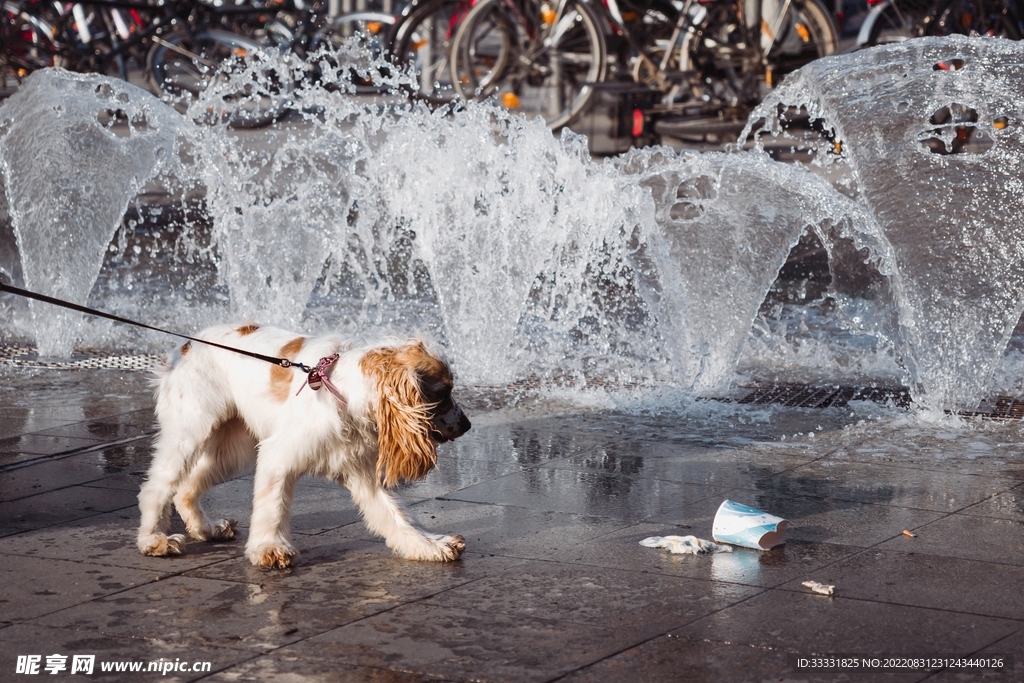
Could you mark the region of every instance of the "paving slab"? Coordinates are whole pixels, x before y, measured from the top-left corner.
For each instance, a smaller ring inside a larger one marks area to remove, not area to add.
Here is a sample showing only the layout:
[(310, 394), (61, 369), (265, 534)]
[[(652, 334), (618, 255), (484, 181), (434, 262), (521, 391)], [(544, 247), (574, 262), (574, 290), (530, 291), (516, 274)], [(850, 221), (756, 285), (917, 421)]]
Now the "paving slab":
[(899, 535), (877, 546), (882, 549), (944, 556), (1002, 564), (1024, 566), (1024, 520), (994, 518), (964, 514), (953, 514), (913, 529), (914, 537)]
[[(846, 598), (875, 601), (889, 604), (910, 605), (967, 614), (1003, 617), (1020, 621), (1024, 620), (1024, 594), (1007, 594), (1001, 589), (1002, 585), (1019, 585), (1024, 578), (1024, 567), (918, 553), (873, 549), (838, 561), (813, 573), (808, 578), (823, 584), (835, 586), (836, 595)], [(802, 592), (806, 591), (799, 579), (786, 584), (781, 588)]]
[(361, 620), (284, 648), (283, 653), (328, 660), (347, 665), (393, 669), (446, 678), (486, 680), (535, 681), (549, 680), (637, 643), (640, 638), (625, 631), (564, 621), (509, 615), (479, 610), (471, 605), (450, 604), (442, 606), (418, 602)]
[(949, 670), (939, 673), (935, 679), (944, 683), (974, 681), (996, 682), (1001, 683), (1020, 679), (1021, 655), (1024, 650), (1024, 628), (990, 645), (976, 653), (978, 657), (998, 660), (1007, 657), (1014, 657), (1014, 670), (985, 670), (981, 671), (973, 670)]
[[(316, 534), (359, 521), (360, 517), (357, 509), (351, 501), (347, 492), (336, 483), (327, 482), (329, 486), (323, 486), (311, 479), (303, 478), (297, 483), (292, 510), (292, 530), (298, 534)], [(212, 519), (235, 519), (243, 532), (248, 529), (252, 509), (253, 487), (252, 474), (247, 474), (216, 486), (202, 499), (203, 508)]]
[(659, 683), (665, 681), (734, 681), (738, 683), (762, 683), (769, 681), (787, 683), (809, 682), (832, 683), (875, 681), (898, 683), (915, 683), (924, 679), (928, 674), (920, 672), (837, 672), (795, 671), (790, 661), (791, 653), (771, 647), (764, 647), (679, 636), (669, 633), (656, 638), (571, 673), (562, 680), (573, 683), (594, 683), (612, 681), (636, 681), (640, 683)]
[(13, 436), (0, 440), (0, 464), (4, 465), (38, 459), (42, 456), (51, 456), (70, 453), (101, 444), (105, 441), (101, 437), (89, 438), (60, 436), (38, 433)]
[(254, 567), (242, 556), (223, 562), (201, 566), (184, 572), (183, 576), (213, 579), (259, 586), (264, 596), (280, 593), (315, 591), (343, 593), (358, 597), (361, 605), (379, 610), (423, 599), (484, 578), (501, 571), (519, 566), (519, 561), (468, 552), (459, 563), (421, 563), (405, 561), (396, 557), (382, 543), (358, 540), (319, 537), (320, 545), (303, 550), (298, 565), (288, 570), (272, 571)]
[(4, 492), (4, 501), (12, 501), (47, 491), (56, 490), (76, 485), (85, 485), (126, 488), (137, 492), (151, 458), (151, 443), (149, 438), (142, 438), (136, 441), (93, 449), (67, 457), (41, 459), (30, 467), (13, 467), (0, 473), (0, 485)]
[(106, 489), (81, 486), (73, 486), (41, 493), (9, 502), (0, 502), (0, 519), (4, 520), (5, 525), (18, 530), (33, 530), (90, 517), (101, 513), (130, 507), (137, 504), (137, 493), (116, 489)]
[[(476, 551), (510, 557), (535, 559), (549, 557), (560, 549), (588, 542), (593, 538), (621, 528), (627, 524), (619, 519), (535, 509), (523, 507), (442, 499), (425, 501), (409, 508), (419, 526), (433, 531), (460, 534), (466, 538), (467, 547)], [(360, 526), (345, 528), (358, 533)]]
[(30, 620), (78, 605), (90, 603), (97, 598), (115, 594), (160, 578), (152, 572), (120, 568), (116, 569), (81, 561), (70, 561), (45, 558), (4, 555), (0, 570), (0, 603), (6, 621), (19, 622)]
[(114, 441), (156, 432), (155, 418), (152, 409), (144, 409), (121, 414), (113, 414), (98, 418), (37, 431), (36, 434), (88, 439), (98, 439), (105, 442)]
[(827, 459), (812, 462), (787, 471), (770, 480), (772, 492), (780, 496), (822, 496), (827, 490), (827, 498), (855, 502), (951, 512), (982, 501), (992, 496), (1006, 491), (1020, 483), (1015, 477), (970, 474), (891, 467), (885, 464), (844, 462)]
[[(7, 439), (50, 429), (64, 425), (79, 423), (83, 418), (81, 405), (55, 406), (13, 406), (8, 403), (0, 407), (0, 439)], [(0, 368), (0, 379), (10, 376), (12, 371), (8, 370), (4, 373)]]
[(333, 661), (316, 660), (292, 654), (275, 654), (259, 656), (204, 679), (212, 682), (249, 683), (263, 683), (267, 681), (347, 681), (373, 683), (442, 683), (472, 680), (447, 676), (437, 676), (391, 668), (380, 668), (345, 664)]
[(609, 420), (600, 415), (577, 414), (541, 416), (529, 413), (502, 410), (480, 416), (473, 415), (473, 428), (457, 441), (446, 446), (452, 457), (460, 459), (488, 460), (505, 463), (516, 463), (525, 467), (567, 457), (619, 442), (634, 432), (644, 430), (641, 426), (619, 417)]
[(702, 485), (679, 483), (669, 481), (590, 472), (577, 472), (548, 468), (533, 468), (501, 477), (451, 493), (446, 498), (453, 500), (525, 507), (536, 509), (585, 515), (608, 517), (630, 521), (641, 519), (666, 511), (668, 507), (687, 501), (695, 501), (711, 498), (720, 498), (725, 489)]
[(800, 654), (829, 653), (833, 654), (886, 655), (931, 653), (938, 654), (970, 654), (995, 643), (1020, 629), (1020, 621), (841, 596), (827, 597), (806, 591), (774, 590), (758, 595), (673, 631), (674, 635), (777, 649)]
[(910, 421), (898, 420), (880, 423), (876, 420), (869, 423), (854, 425), (840, 431), (825, 435), (819, 442), (830, 449), (829, 460), (884, 464), (895, 468), (918, 469), (929, 471), (945, 471), (963, 474), (992, 475), (1003, 478), (1011, 477), (1024, 482), (1024, 444), (1020, 442), (1019, 425), (1009, 420), (983, 422), (974, 420), (967, 432), (958, 424), (914, 424)]
[[(90, 628), (82, 629), (53, 628), (34, 624), (19, 624), (3, 630), (3, 646), (0, 650), (0, 671), (4, 672), (6, 680), (34, 680), (26, 676), (15, 674), (18, 656), (40, 656), (39, 677), (45, 680), (73, 680), (103, 681), (156, 680), (180, 683), (205, 679), (218, 671), (253, 658), (253, 653), (193, 643), (186, 646), (177, 641), (157, 638), (153, 639), (105, 634)], [(93, 658), (91, 675), (81, 671), (71, 674), (75, 656)], [(45, 669), (47, 657), (54, 654), (68, 658), (63, 662), (65, 669), (52, 674)]]
[(261, 585), (186, 576), (172, 576), (38, 618), (34, 623), (69, 629), (90, 629), (106, 634), (170, 640), (187, 646), (217, 644), (227, 648), (266, 652), (384, 609), (380, 602), (353, 591), (338, 591), (324, 585), (325, 590), (267, 590)]
[(628, 439), (584, 454), (555, 460), (543, 466), (548, 468), (574, 470), (627, 476), (640, 476), (661, 480), (718, 487), (759, 489), (764, 481), (772, 478), (783, 472), (807, 463), (820, 455), (813, 453), (774, 453), (766, 451), (759, 452), (721, 446)]
[[(790, 521), (785, 536), (791, 540), (802, 540), (867, 547), (901, 535), (904, 530), (910, 530), (943, 517), (947, 513), (888, 505), (860, 503), (842, 499), (778, 494), (767, 482), (763, 490), (735, 489), (725, 492), (725, 498), (766, 511)], [(652, 522), (665, 522), (695, 529), (694, 533), (710, 535), (714, 518), (721, 501), (717, 499), (708, 499), (648, 518)]]
[[(0, 559), (12, 555), (74, 561), (87, 561), (105, 566), (147, 570), (161, 576), (177, 573), (200, 566), (240, 556), (242, 552), (240, 543), (187, 543), (185, 555), (171, 558), (163, 558), (143, 556), (138, 552), (135, 541), (139, 522), (138, 507), (130, 507), (113, 513), (95, 515), (57, 526), (17, 533), (0, 539)], [(178, 519), (170, 531), (177, 533), (184, 532), (184, 526)]]
[(547, 619), (625, 630), (636, 636), (654, 636), (760, 593), (760, 589), (729, 583), (688, 579), (652, 573), (612, 569), (559, 562), (534, 560), (521, 563), (508, 570), (471, 582), (425, 599), (425, 603), (443, 606), (452, 604), (473, 605), (474, 609), (513, 616)]
[(642, 547), (639, 542), (647, 537), (673, 535), (709, 538), (711, 534), (693, 528), (645, 522), (625, 528), (574, 546), (560, 549), (549, 555), (552, 560), (588, 566), (624, 569), (634, 571), (767, 588), (777, 586), (797, 578), (809, 579), (812, 573), (864, 550), (858, 548), (833, 544), (792, 541), (766, 552), (737, 547), (731, 552), (697, 555), (674, 555), (665, 550)]
[[(1024, 574), (1024, 452), (1021, 425), (985, 423), (923, 424), (904, 412), (790, 409), (706, 402), (659, 414), (636, 414), (547, 402), (510, 407), (479, 387), (471, 397), (473, 430), (441, 449), (438, 469), (397, 491), (412, 520), (431, 532), (463, 534), (468, 548), (459, 562), (440, 564), (403, 561), (365, 528), (346, 491), (333, 481), (300, 479), (293, 506), (293, 537), (301, 552), (295, 568), (275, 571), (251, 567), (243, 552), (252, 501), (252, 472), (243, 472), (209, 492), (202, 503), (212, 516), (238, 519), (238, 539), (224, 543), (189, 542), (180, 557), (144, 558), (135, 547), (138, 490), (151, 457), (153, 404), (146, 374), (117, 371), (24, 372), (0, 369), (11, 404), (0, 407), (8, 449), (0, 462), (0, 630), (0, 679), (6, 680), (23, 655), (95, 655), (97, 664), (200, 661), (208, 669), (169, 671), (161, 680), (260, 681), (896, 681), (1017, 681), (1024, 670)], [(787, 543), (767, 552), (740, 548), (724, 554), (678, 555), (638, 545), (647, 536), (692, 535), (709, 540), (716, 510), (726, 497), (788, 518)], [(797, 655), (859, 654), (1009, 654), (1016, 667), (1008, 671), (807, 671), (794, 668)], [(800, 584), (810, 579), (837, 586), (832, 598), (812, 594)], [(142, 680), (139, 672), (96, 671), (96, 680)], [(175, 514), (171, 531), (184, 531)]]
[(1024, 521), (1024, 485), (1019, 485), (1011, 490), (1001, 493), (962, 509), (962, 514), (985, 516)]
[(397, 491), (404, 500), (422, 500), (448, 496), (473, 486), (487, 482), (506, 475), (522, 471), (524, 466), (517, 462), (485, 459), (477, 459), (470, 457), (447, 458), (442, 450), (439, 465), (422, 480), (414, 483), (404, 485)]

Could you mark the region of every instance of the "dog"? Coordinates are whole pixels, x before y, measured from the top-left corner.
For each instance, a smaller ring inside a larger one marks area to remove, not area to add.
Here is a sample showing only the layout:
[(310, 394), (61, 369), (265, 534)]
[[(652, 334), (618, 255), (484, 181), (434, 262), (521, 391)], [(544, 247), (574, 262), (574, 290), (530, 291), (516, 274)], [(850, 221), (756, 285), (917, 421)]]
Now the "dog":
[[(158, 429), (152, 464), (138, 497), (141, 515), (137, 546), (144, 555), (165, 556), (183, 553), (185, 535), (168, 535), (172, 500), (192, 539), (222, 542), (236, 537), (236, 521), (209, 519), (200, 504), (200, 496), (214, 485), (255, 464), (253, 507), (245, 554), (254, 566), (272, 568), (289, 568), (299, 555), (290, 538), (290, 510), (296, 481), (302, 476), (320, 476), (337, 481), (349, 491), (370, 531), (381, 536), (396, 555), (413, 560), (455, 561), (466, 545), (463, 536), (430, 534), (416, 526), (389, 490), (403, 480), (413, 481), (424, 477), (436, 464), (438, 444), (460, 437), (472, 424), (452, 397), (453, 379), (448, 365), (420, 340), (393, 340), (381, 345), (359, 347), (336, 336), (305, 337), (279, 329), (251, 325), (210, 327), (195, 338), (314, 368), (308, 375), (297, 367), (285, 367), (203, 343), (184, 343), (155, 379)], [(322, 383), (329, 391), (316, 391)]]

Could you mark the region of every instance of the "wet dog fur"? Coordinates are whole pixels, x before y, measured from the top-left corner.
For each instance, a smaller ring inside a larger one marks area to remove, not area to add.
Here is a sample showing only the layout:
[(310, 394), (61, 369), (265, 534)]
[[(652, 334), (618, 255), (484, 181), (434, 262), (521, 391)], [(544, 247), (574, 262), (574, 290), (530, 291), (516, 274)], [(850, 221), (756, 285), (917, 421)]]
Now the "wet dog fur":
[(383, 537), (396, 554), (412, 560), (451, 561), (458, 558), (466, 546), (462, 536), (431, 534), (415, 526), (390, 490), (402, 480), (413, 481), (426, 475), (436, 465), (437, 444), (459, 437), (470, 428), (470, 421), (452, 398), (453, 379), (447, 364), (420, 340), (396, 340), (373, 346), (356, 346), (335, 336), (305, 337), (279, 329), (248, 325), (211, 327), (197, 338), (313, 366), (320, 358), (340, 354), (328, 374), (345, 401), (339, 401), (325, 389), (315, 391), (304, 385), (308, 376), (299, 369), (283, 367), (192, 341), (180, 348), (156, 381), (156, 411), (159, 427), (153, 461), (139, 495), (141, 518), (137, 546), (144, 555), (165, 556), (183, 553), (186, 538), (181, 534), (168, 534), (172, 502), (184, 522), (189, 536), (200, 541), (231, 541), (237, 533), (235, 520), (210, 520), (199, 503), (203, 492), (255, 464), (253, 507), (245, 555), (256, 566), (278, 568), (290, 567), (298, 555), (288, 528), (295, 484), (301, 476), (324, 476), (348, 489), (369, 530)]

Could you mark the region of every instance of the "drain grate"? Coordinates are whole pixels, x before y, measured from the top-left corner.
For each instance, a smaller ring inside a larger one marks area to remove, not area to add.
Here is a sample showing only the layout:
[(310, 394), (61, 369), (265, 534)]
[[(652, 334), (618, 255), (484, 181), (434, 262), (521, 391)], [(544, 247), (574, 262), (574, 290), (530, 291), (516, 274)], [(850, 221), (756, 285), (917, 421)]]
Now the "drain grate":
[[(881, 404), (891, 404), (905, 409), (913, 403), (907, 387), (879, 387), (817, 386), (797, 384), (781, 384), (753, 388), (752, 392), (735, 402), (742, 404), (765, 405), (770, 404), (794, 407), (821, 409), (832, 407), (844, 407), (851, 401), (869, 400)], [(999, 396), (983, 400), (976, 411), (959, 411), (961, 416), (1001, 419), (1024, 420), (1024, 399), (1004, 396)]]
[(39, 358), (34, 347), (26, 345), (16, 345), (0, 344), (0, 364), (26, 368), (79, 370), (96, 369), (114, 369), (151, 371), (164, 362), (164, 356), (160, 354), (118, 355), (109, 355), (97, 350), (85, 349), (78, 349), (67, 359)]
[(782, 384), (755, 388), (752, 392), (736, 402), (743, 404), (776, 404), (791, 407), (813, 408), (844, 407), (851, 401), (860, 401), (869, 400), (880, 404), (892, 403), (899, 407), (908, 407), (911, 403), (910, 393), (906, 388), (830, 386), (826, 387), (797, 384)]
[(1024, 400), (1006, 396), (983, 400), (979, 406), (979, 410), (975, 411), (961, 411), (960, 415), (975, 417), (986, 417), (1000, 419), (1005, 419), (1020, 420), (1024, 419)]

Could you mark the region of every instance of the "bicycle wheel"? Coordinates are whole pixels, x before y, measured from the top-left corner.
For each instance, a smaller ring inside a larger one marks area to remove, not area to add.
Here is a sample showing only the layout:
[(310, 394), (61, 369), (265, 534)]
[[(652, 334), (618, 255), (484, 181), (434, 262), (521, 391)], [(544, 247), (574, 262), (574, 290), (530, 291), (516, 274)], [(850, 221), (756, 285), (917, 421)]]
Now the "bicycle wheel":
[(63, 65), (58, 49), (52, 38), (54, 32), (52, 26), (43, 19), (21, 9), (16, 2), (4, 2), (0, 14), (0, 93), (0, 98), (10, 96), (31, 72), (46, 67)]
[(930, 4), (923, 0), (895, 0), (880, 12), (868, 34), (865, 46), (885, 45), (903, 41), (919, 36), (925, 21)]
[[(357, 92), (379, 92), (383, 86), (375, 85), (374, 76), (369, 73), (375, 70), (371, 63), (384, 54), (387, 36), (396, 19), (392, 15), (375, 12), (351, 12), (333, 18), (314, 34), (310, 44), (309, 55), (324, 51), (328, 54), (319, 54), (315, 61), (318, 76), (322, 79), (325, 75), (321, 68), (321, 64), (325, 59), (330, 71), (340, 67), (338, 56), (346, 44), (354, 42), (364, 50), (356, 58), (348, 54), (346, 65), (351, 69), (349, 77)], [(329, 78), (324, 84), (329, 90), (339, 86)]]
[(355, 37), (368, 51), (374, 58), (383, 54), (387, 36), (395, 22), (395, 18), (391, 15), (377, 12), (353, 12), (334, 17), (314, 34), (310, 44), (309, 52), (312, 53), (321, 48), (337, 50), (347, 41)]
[(604, 80), (606, 73), (606, 45), (596, 16), (583, 0), (566, 0), (558, 5), (560, 14), (545, 3), (539, 6), (528, 2), (514, 5), (512, 0), (482, 0), (471, 10), (460, 24), (452, 46), (452, 82), (457, 94), (466, 99), (482, 99), (494, 96), (506, 107), (525, 113), (529, 118), (542, 117), (550, 128), (557, 129), (568, 124), (582, 112), (594, 93), (594, 85)]
[(193, 31), (182, 29), (154, 39), (154, 43), (147, 56), (147, 78), (151, 91), (183, 113), (205, 91), (212, 87), (217, 96), (210, 102), (206, 114), (214, 119), (225, 120), (234, 127), (256, 127), (269, 124), (279, 118), (288, 106), (292, 83), (271, 66), (246, 73), (244, 69), (247, 65), (265, 63), (265, 56), (259, 44), (252, 40), (230, 32), (203, 28)]
[(949, 0), (939, 5), (926, 24), (925, 34), (933, 36), (964, 35), (998, 36), (1013, 39), (1020, 39), (1021, 35), (1017, 21), (1010, 15), (1011, 9), (1003, 2), (987, 2), (983, 0)]
[(471, 6), (469, 0), (415, 0), (405, 11), (396, 24), (388, 41), (390, 58), (397, 66), (412, 69), (416, 75), (416, 83), (411, 88), (411, 95), (425, 99), (435, 104), (448, 103), (456, 94), (451, 80), (450, 54), (452, 42), (458, 25)]
[(795, 0), (790, 7), (789, 15), (783, 23), (775, 42), (769, 54), (769, 59), (776, 64), (778, 73), (783, 74), (793, 71), (818, 58), (833, 54), (838, 46), (838, 31), (827, 8), (818, 0)]

